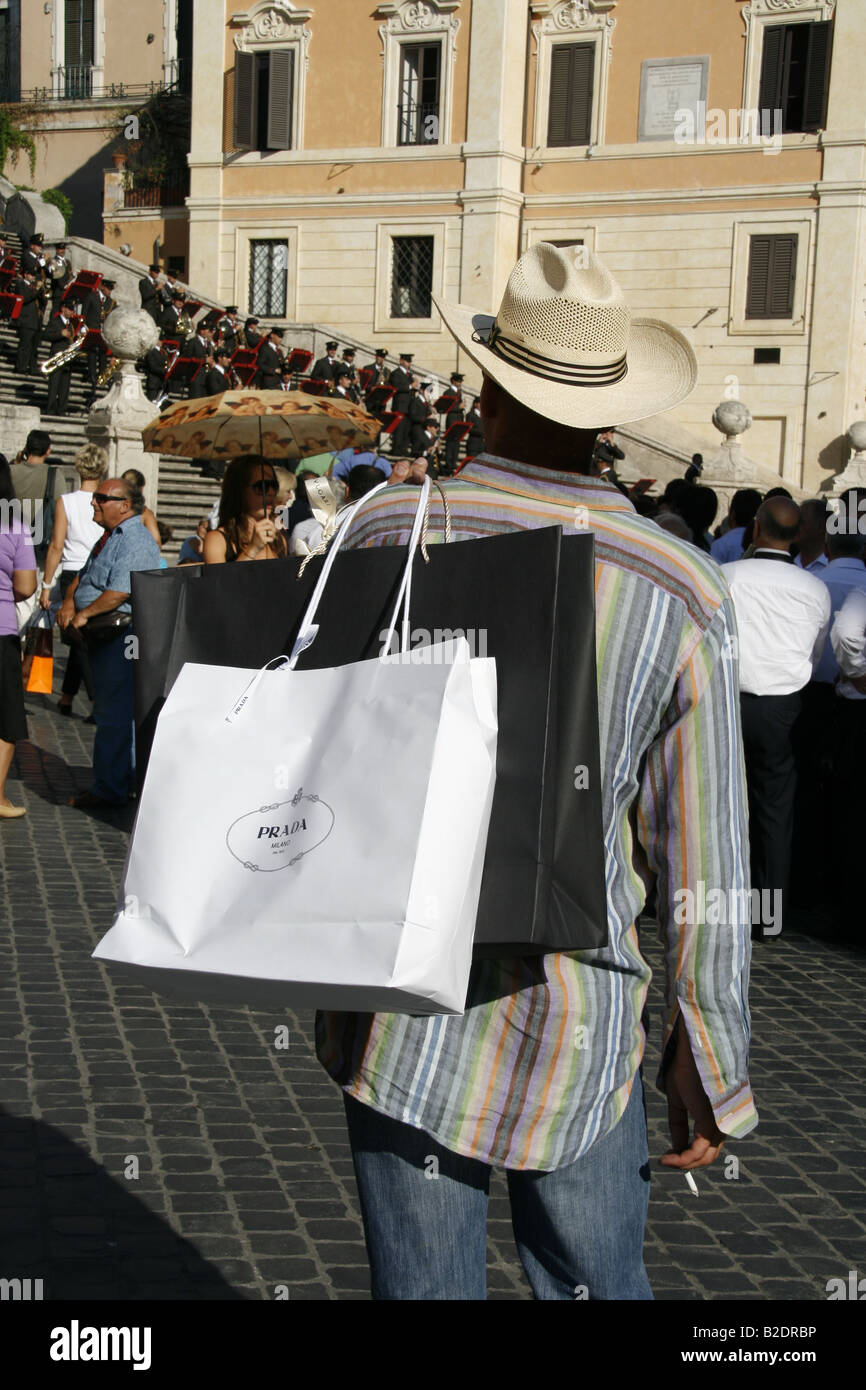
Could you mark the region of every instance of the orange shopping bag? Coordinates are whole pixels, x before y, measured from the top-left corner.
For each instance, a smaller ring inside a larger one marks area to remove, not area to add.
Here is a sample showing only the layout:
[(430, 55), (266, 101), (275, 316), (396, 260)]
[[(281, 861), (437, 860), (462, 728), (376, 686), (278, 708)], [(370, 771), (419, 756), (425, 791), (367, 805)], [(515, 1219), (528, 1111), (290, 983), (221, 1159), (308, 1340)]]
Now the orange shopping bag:
[[(39, 615), (30, 626), (26, 637), (23, 657), (22, 674), (26, 692), (52, 694), (53, 670), (53, 641), (52, 620), (47, 612), (40, 610)], [(46, 626), (40, 626), (44, 618)]]

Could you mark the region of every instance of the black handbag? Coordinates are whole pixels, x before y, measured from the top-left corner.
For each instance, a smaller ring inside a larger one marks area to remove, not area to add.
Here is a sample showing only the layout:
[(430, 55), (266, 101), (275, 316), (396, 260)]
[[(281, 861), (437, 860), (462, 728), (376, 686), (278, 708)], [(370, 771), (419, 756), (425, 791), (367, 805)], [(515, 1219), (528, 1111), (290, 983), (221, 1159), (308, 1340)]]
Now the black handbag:
[[(477, 953), (500, 955), (597, 948), (608, 942), (596, 681), (592, 533), (565, 538), (556, 526), (429, 548), (429, 564), (416, 557), (412, 585), (413, 645), (428, 645), (463, 631), (474, 655), (496, 657), (499, 725), (497, 775), (475, 938)], [(298, 580), (299, 559), (263, 563), (133, 573), (133, 626), (139, 643), (135, 672), (137, 769), (143, 775), (160, 708), (184, 662), (256, 668), (289, 651), (323, 561), (316, 558)], [(401, 546), (340, 552), (317, 614), (318, 636), (297, 662), (300, 670), (335, 666), (379, 655), (406, 557)]]
[(132, 613), (115, 610), (110, 612), (101, 613), (89, 618), (83, 629), (71, 629), (75, 632), (80, 632), (86, 646), (101, 646), (122, 635), (132, 624)]

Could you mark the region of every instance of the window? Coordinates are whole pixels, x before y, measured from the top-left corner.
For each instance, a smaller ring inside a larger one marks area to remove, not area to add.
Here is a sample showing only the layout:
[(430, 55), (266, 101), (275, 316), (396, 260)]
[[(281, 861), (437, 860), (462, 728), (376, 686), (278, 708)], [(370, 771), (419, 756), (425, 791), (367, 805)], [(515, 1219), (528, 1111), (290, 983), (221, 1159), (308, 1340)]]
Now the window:
[(0, 9), (0, 102), (16, 102), (20, 100), (20, 0), (9, 0), (8, 4)]
[(556, 44), (552, 50), (551, 59), (547, 143), (548, 147), (590, 144), (593, 103), (595, 44)]
[(830, 57), (830, 22), (769, 25), (764, 29), (760, 81), (759, 110), (782, 111), (782, 132), (815, 132), (823, 127), (825, 121)]
[(249, 314), (274, 318), (286, 317), (286, 299), (288, 256), (288, 243), (284, 240), (254, 240), (250, 243)]
[(755, 348), (753, 352), (753, 361), (755, 365), (764, 364), (780, 364), (780, 348), (766, 347), (764, 348)]
[(236, 53), (235, 84), (234, 143), (237, 149), (254, 149), (262, 152), (292, 148), (292, 121), (294, 86), (294, 49), (280, 49), (253, 53), (241, 52)]
[(404, 45), (401, 54), (402, 61), (398, 118), (398, 144), (403, 145), (415, 145), (427, 143), (437, 143), (439, 139), (440, 103), (441, 44)]
[(432, 236), (397, 236), (392, 239), (391, 318), (430, 318), (432, 310), (431, 298), (433, 272), (434, 240)]
[(761, 319), (790, 319), (793, 315), (794, 291), (796, 279), (798, 239), (796, 235), (759, 235), (750, 237), (745, 317)]
[(88, 99), (92, 93), (92, 72), (94, 61), (94, 0), (65, 0), (63, 98), (70, 100)]

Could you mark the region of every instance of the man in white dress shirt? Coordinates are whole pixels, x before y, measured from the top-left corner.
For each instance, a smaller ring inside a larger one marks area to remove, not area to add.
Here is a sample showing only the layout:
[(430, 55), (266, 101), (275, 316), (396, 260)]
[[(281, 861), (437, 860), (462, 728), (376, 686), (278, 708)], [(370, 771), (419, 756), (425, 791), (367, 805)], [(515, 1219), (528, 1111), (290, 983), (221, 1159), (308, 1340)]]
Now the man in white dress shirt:
[[(791, 833), (796, 777), (791, 732), (800, 710), (800, 691), (806, 686), (821, 655), (830, 623), (830, 593), (818, 578), (795, 566), (788, 548), (799, 533), (800, 510), (792, 500), (777, 496), (763, 503), (755, 516), (754, 557), (722, 566), (734, 600), (739, 638), (739, 669), (743, 738), (749, 799), (752, 887), (762, 891), (781, 892), (783, 909), (790, 875)], [(764, 940), (761, 927), (753, 927), (753, 939)]]

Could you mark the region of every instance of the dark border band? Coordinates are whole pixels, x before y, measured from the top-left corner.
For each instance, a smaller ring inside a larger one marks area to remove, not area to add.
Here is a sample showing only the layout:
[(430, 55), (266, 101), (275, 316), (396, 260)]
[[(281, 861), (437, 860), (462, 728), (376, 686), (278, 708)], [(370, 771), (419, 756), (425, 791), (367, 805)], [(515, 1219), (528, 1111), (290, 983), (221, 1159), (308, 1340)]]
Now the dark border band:
[(485, 344), (479, 336), (479, 341), (502, 359), (532, 374), (558, 383), (585, 387), (614, 385), (627, 375), (627, 359), (625, 354), (614, 362), (597, 366), (568, 364), (532, 351), (516, 341), (505, 338), (495, 322)]

